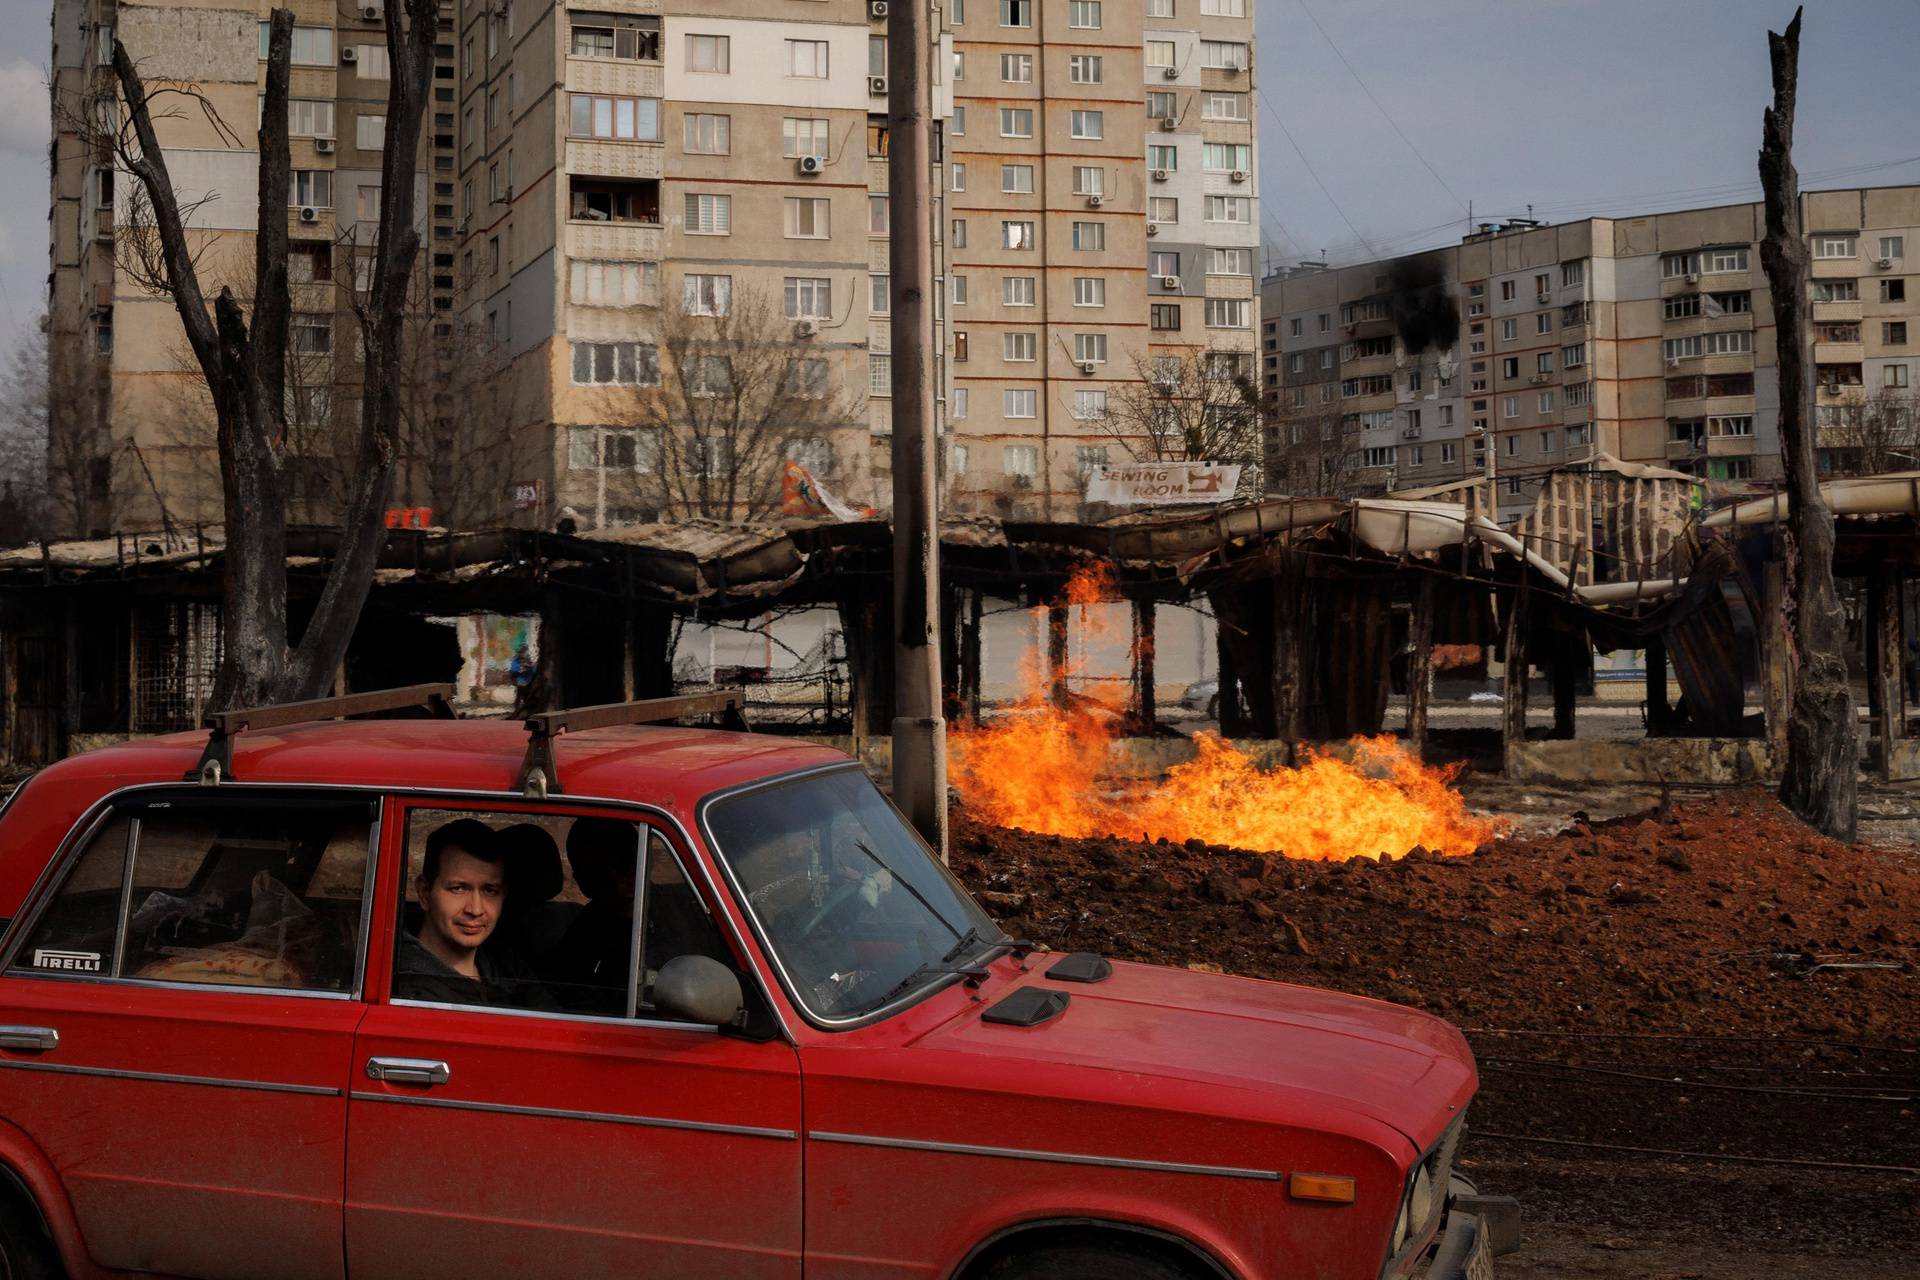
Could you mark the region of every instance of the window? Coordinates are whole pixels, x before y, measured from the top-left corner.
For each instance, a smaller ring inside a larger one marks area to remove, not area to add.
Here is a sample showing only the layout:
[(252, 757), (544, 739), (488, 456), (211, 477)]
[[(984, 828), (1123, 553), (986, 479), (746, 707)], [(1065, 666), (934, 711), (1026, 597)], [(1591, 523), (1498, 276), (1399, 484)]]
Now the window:
[(332, 172), (328, 170), (295, 170), (289, 171), (289, 207), (332, 208)]
[(34, 924), (14, 963), (18, 973), (348, 993), (353, 990), (369, 859), (368, 801), (364, 798), (317, 799), (287, 794), (267, 805), (214, 807), (189, 800), (128, 803), (97, 829)]
[(1205, 304), (1205, 322), (1208, 327), (1223, 328), (1246, 328), (1250, 326), (1251, 303), (1248, 299), (1207, 298)]
[(609, 261), (575, 259), (570, 262), (570, 299), (578, 305), (633, 306), (648, 302), (657, 283), (658, 263), (609, 260)]
[(1010, 362), (1034, 362), (1037, 357), (1037, 337), (1033, 332), (1019, 331), (1003, 333), (1003, 360)]
[(966, 331), (956, 330), (953, 334), (953, 358), (956, 363), (963, 363), (969, 361), (969, 337)]
[(1027, 164), (1002, 164), (1001, 180), (1003, 192), (1027, 194), (1034, 192), (1034, 166)]
[(1097, 166), (1074, 166), (1072, 171), (1073, 193), (1079, 196), (1104, 196), (1105, 169)]
[[(1519, 416), (1519, 396), (1506, 396), (1503, 401), (1503, 416), (1507, 418), (1514, 418)], [(1512, 442), (1510, 437), (1510, 446)]]
[[(377, 185), (360, 185), (356, 191), (356, 215), (359, 220), (366, 221), (378, 220), (379, 212), (381, 187)], [(468, 184), (467, 208), (471, 209), (471, 184)]]
[(1852, 258), (1857, 257), (1857, 238), (1851, 234), (1817, 234), (1812, 237), (1812, 256), (1817, 259)]
[(871, 315), (888, 315), (891, 310), (890, 274), (881, 273), (869, 275), (869, 309)]
[[(1003, 416), (1010, 418), (1032, 418), (1037, 416), (1037, 392), (1032, 389), (1008, 389), (1003, 392)], [(1031, 447), (1009, 447), (1009, 457), (1018, 449), (1023, 449), (1029, 459), (1025, 470), (1018, 470), (1010, 466), (1009, 474), (1033, 474), (1036, 468), (1032, 460), (1034, 451)]]
[(782, 122), (783, 156), (792, 158), (810, 156), (824, 159), (829, 155), (830, 137), (830, 121), (823, 119), (787, 117)]
[(967, 164), (955, 162), (950, 167), (949, 190), (955, 192), (963, 192), (967, 190), (968, 178)]
[(570, 136), (607, 139), (660, 141), (660, 100), (651, 98), (618, 97), (575, 93), (570, 95)]
[(1036, 282), (1033, 276), (1005, 276), (1003, 280), (1003, 305), (1012, 306), (1032, 306), (1036, 304)]
[(869, 209), (868, 232), (869, 236), (879, 236), (884, 237), (890, 235), (890, 197), (885, 194), (870, 194), (868, 198)]
[(1149, 144), (1147, 150), (1147, 165), (1149, 169), (1165, 171), (1169, 173), (1177, 171), (1179, 150), (1176, 144)]
[(965, 305), (968, 300), (968, 276), (956, 274), (951, 277), (951, 303), (956, 306)]
[(1661, 269), (1663, 278), (1673, 279), (1700, 272), (1701, 256), (1696, 252), (1664, 254), (1661, 259)]
[[(596, 14), (591, 21), (583, 22), (587, 15), (575, 14), (570, 29), (570, 52), (572, 56), (618, 58), (632, 60), (658, 61), (660, 57), (660, 34), (657, 19), (634, 19), (621, 16)], [(631, 25), (637, 22), (651, 24), (644, 26)]]
[[(292, 65), (332, 67), (334, 60), (334, 33), (332, 27), (296, 26), (291, 33), (290, 61)], [(270, 23), (261, 21), (258, 25), (259, 35), (259, 58), (263, 60), (269, 57)]]
[(1514, 300), (1517, 295), (1517, 286), (1514, 280), (1506, 280), (1501, 282), (1500, 288), (1502, 300), (1509, 301)]
[[(1565, 398), (1567, 406), (1571, 407), (1584, 406), (1591, 402), (1591, 383), (1584, 382), (1570, 385), (1565, 388)], [(1579, 443), (1572, 440), (1570, 431), (1570, 443)]]
[(1010, 250), (1032, 250), (1035, 246), (1035, 223), (1031, 221), (1002, 221), (1002, 248)]
[(1007, 53), (1000, 56), (1000, 75), (1002, 80), (1009, 83), (1031, 83), (1033, 76), (1033, 60), (1031, 54), (1019, 53)]
[(704, 234), (725, 235), (730, 234), (731, 218), (730, 195), (687, 193), (685, 197), (685, 230), (691, 234)]
[(1146, 94), (1146, 109), (1148, 117), (1155, 120), (1179, 120), (1178, 95), (1172, 91), (1153, 90)]
[(333, 266), (331, 244), (294, 241), (287, 246), (288, 277), (291, 283), (310, 283), (331, 281), (333, 277)]
[(1072, 246), (1075, 251), (1097, 252), (1104, 251), (1106, 247), (1106, 226), (1103, 222), (1077, 221), (1072, 224)]
[(1394, 466), (1397, 451), (1395, 446), (1381, 446), (1364, 448), (1362, 465), (1371, 468), (1381, 468)]
[(1668, 339), (1663, 342), (1663, 355), (1669, 363), (1684, 359), (1700, 357), (1702, 350), (1702, 339), (1698, 336)]
[(658, 184), (590, 180), (577, 178), (570, 179), (570, 217), (579, 220), (657, 224), (660, 220)]
[[(969, 413), (970, 389), (966, 387), (955, 387), (952, 392), (950, 403), (949, 418), (956, 421), (966, 419)], [(965, 470), (964, 460), (956, 462), (956, 470)], [(956, 446), (957, 451), (963, 451), (966, 446)]]
[(829, 73), (829, 44), (825, 41), (787, 39), (785, 43), (786, 55), (786, 73), (789, 77), (826, 79)]
[(1000, 135), (1006, 137), (1032, 138), (1034, 113), (1031, 109), (1003, 107), (1000, 110)]
[(1107, 358), (1107, 335), (1096, 333), (1075, 333), (1073, 342), (1074, 360), (1079, 363), (1105, 363)]
[(1108, 447), (1103, 445), (1078, 445), (1076, 449), (1075, 465), (1078, 475), (1084, 479), (1092, 474), (1096, 469), (1108, 466)]
[(289, 98), (288, 103), (288, 132), (291, 137), (334, 137), (335, 121), (335, 104), (329, 100)]
[(1105, 419), (1108, 414), (1108, 391), (1103, 390), (1075, 390), (1073, 394), (1072, 413), (1075, 419), (1084, 421)]
[(1883, 365), (1883, 386), (1889, 388), (1906, 388), (1909, 384), (1908, 379), (1909, 365), (1900, 363)]
[(1705, 255), (1706, 271), (1712, 273), (1744, 271), (1748, 269), (1748, 249), (1742, 246), (1708, 250)]
[[(1202, 119), (1207, 120), (1222, 120), (1245, 121), (1249, 119), (1248, 94), (1224, 92), (1207, 92), (1202, 99)], [(1237, 166), (1245, 169), (1250, 166)]]
[(967, 248), (967, 221), (963, 217), (951, 220), (949, 240), (952, 247), (957, 248)]
[(730, 71), (730, 37), (722, 35), (689, 34), (686, 38), (686, 71), (695, 73), (723, 74)]
[(999, 0), (1000, 25), (1004, 27), (1015, 27), (1022, 28), (1032, 26), (1032, 0)]
[(1536, 314), (1536, 333), (1540, 335), (1552, 333), (1552, 313), (1543, 311)]
[(1857, 280), (1848, 279), (1817, 279), (1811, 282), (1811, 300), (1816, 303), (1833, 302), (1850, 302), (1858, 300)]
[(658, 432), (653, 429), (627, 429), (588, 426), (568, 428), (568, 470), (583, 470), (616, 467), (648, 473), (658, 470), (661, 450)]
[(1247, 171), (1251, 169), (1251, 145), (1241, 143), (1220, 143), (1208, 142), (1203, 145), (1203, 168), (1212, 171)]
[(722, 114), (688, 112), (684, 117), (684, 151), (689, 154), (730, 154), (730, 115)]
[(1069, 26), (1078, 29), (1099, 29), (1102, 25), (1102, 0), (1069, 0)]
[(1450, 442), (1442, 442), (1439, 446), (1439, 461), (1444, 464), (1449, 464), (1457, 461), (1457, 448), (1455, 444)]
[(1306, 366), (1306, 354), (1302, 352), (1293, 352), (1288, 357), (1287, 369), (1290, 374), (1304, 374)]
[[(1904, 301), (1906, 297), (1905, 279), (1884, 279), (1879, 282), (1879, 296), (1881, 302), (1897, 302)], [(1819, 300), (1816, 295), (1815, 301)]]
[(1201, 40), (1201, 64), (1204, 68), (1238, 70), (1245, 70), (1248, 66), (1248, 47), (1245, 43)]
[(1574, 287), (1584, 284), (1585, 276), (1585, 260), (1574, 260), (1560, 264), (1560, 282), (1562, 287)]
[(1096, 55), (1074, 55), (1069, 58), (1069, 78), (1071, 83), (1082, 84), (1103, 84), (1103, 57)]
[(1173, 18), (1175, 14), (1175, 0), (1147, 0), (1146, 16), (1156, 18)]
[(1551, 352), (1538, 352), (1536, 356), (1536, 374), (1547, 374), (1553, 372), (1553, 356)]
[(722, 398), (732, 394), (734, 387), (732, 363), (729, 357), (721, 355), (700, 355), (687, 358), (683, 366), (688, 395), (697, 398)]
[(1157, 303), (1150, 306), (1150, 329), (1164, 332), (1179, 331), (1181, 327), (1181, 308), (1180, 304)]
[(867, 72), (870, 77), (885, 77), (888, 72), (888, 46), (886, 37), (882, 35), (871, 35), (869, 39), (869, 60)]
[(1512, 341), (1517, 339), (1517, 332), (1518, 320), (1513, 318), (1509, 318), (1502, 321), (1502, 328), (1501, 337), (1503, 341)]
[(1882, 341), (1884, 345), (1894, 346), (1907, 344), (1908, 338), (1907, 321), (1896, 321), (1894, 322), (1883, 322), (1882, 331)]
[(1551, 391), (1543, 391), (1538, 394), (1536, 407), (1538, 412), (1544, 414), (1551, 413), (1555, 406), (1555, 394)]
[(1751, 437), (1754, 433), (1752, 415), (1738, 415), (1736, 416), (1715, 416), (1707, 418), (1707, 430), (1709, 436), (1738, 438)]
[(1299, 317), (1290, 318), (1289, 325), (1291, 337), (1301, 337), (1303, 334), (1303, 319)]
[(1077, 139), (1103, 139), (1104, 113), (1100, 111), (1086, 110), (1075, 110), (1070, 113), (1070, 137)]
[(683, 277), (682, 306), (687, 314), (702, 316), (724, 316), (730, 313), (732, 280), (730, 275), (688, 273)]
[(1179, 219), (1179, 203), (1176, 197), (1148, 197), (1147, 208), (1147, 218), (1150, 223), (1161, 224), (1177, 223)]
[(889, 354), (869, 353), (869, 395), (877, 397), (890, 397), (892, 389), (891, 378), (891, 358)]
[(1106, 279), (1099, 277), (1076, 277), (1073, 282), (1074, 298), (1074, 305), (1082, 307), (1104, 307), (1106, 303)]
[(384, 45), (363, 44), (354, 46), (356, 74), (361, 80), (385, 80), (390, 78), (390, 62), (388, 48)]
[(1899, 235), (1883, 236), (1879, 238), (1877, 257), (1881, 259), (1896, 260), (1903, 258), (1904, 237)]
[(623, 385), (658, 386), (660, 379), (657, 349), (651, 345), (632, 342), (577, 342), (571, 342), (572, 380), (577, 385)]
[(784, 281), (784, 315), (790, 319), (831, 319), (833, 314), (830, 278), (788, 277)]
[(1241, 196), (1207, 195), (1205, 221), (1212, 222), (1246, 224), (1251, 222), (1251, 197)]
[(1704, 353), (1708, 355), (1747, 353), (1752, 351), (1752, 333), (1748, 331), (1737, 331), (1705, 334)]
[(1506, 379), (1514, 379), (1519, 377), (1519, 357), (1507, 357), (1502, 360), (1502, 377)]
[(830, 200), (819, 197), (786, 197), (784, 201), (785, 213), (785, 234), (787, 238), (830, 238)]
[(1567, 346), (1562, 348), (1562, 367), (1571, 368), (1582, 366), (1586, 363), (1586, 343), (1580, 343)]
[(1568, 425), (1565, 431), (1567, 444), (1570, 449), (1587, 444), (1589, 440), (1589, 426), (1585, 424)]
[(1249, 248), (1226, 249), (1216, 248), (1211, 251), (1208, 273), (1215, 275), (1253, 275), (1253, 250)]

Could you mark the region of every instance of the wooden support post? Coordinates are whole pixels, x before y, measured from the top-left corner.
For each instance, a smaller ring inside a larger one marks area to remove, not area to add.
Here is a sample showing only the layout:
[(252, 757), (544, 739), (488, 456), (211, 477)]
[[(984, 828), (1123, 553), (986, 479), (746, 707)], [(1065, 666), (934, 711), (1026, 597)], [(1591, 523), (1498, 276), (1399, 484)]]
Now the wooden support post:
[(1668, 700), (1668, 668), (1665, 641), (1660, 635), (1647, 637), (1644, 648), (1646, 723), (1649, 736), (1664, 736), (1670, 726), (1671, 710)]
[(1272, 708), (1272, 735), (1281, 745), (1281, 759), (1296, 764), (1295, 754), (1305, 735), (1303, 718), (1306, 642), (1304, 613), (1308, 606), (1303, 580), (1304, 564), (1302, 558), (1290, 552), (1283, 552), (1280, 570), (1271, 580), (1272, 598), (1271, 606), (1272, 636), (1269, 671)]
[(673, 695), (672, 652), (676, 617), (663, 605), (636, 601), (629, 616), (626, 650), (626, 679), (624, 683), (630, 701), (662, 698)]
[(1766, 566), (1766, 587), (1763, 692), (1766, 737), (1778, 751), (1785, 750), (1792, 702), (1792, 636), (1789, 624), (1785, 566), (1776, 538), (1775, 553)]
[(1415, 757), (1423, 756), (1427, 735), (1433, 671), (1432, 648), (1434, 597), (1434, 580), (1432, 574), (1420, 573), (1411, 604), (1410, 625), (1411, 651), (1407, 677), (1408, 705), (1406, 735)]
[(1047, 606), (1047, 663), (1050, 699), (1054, 706), (1065, 707), (1068, 699), (1068, 680), (1070, 608), (1065, 602), (1056, 601)]
[(1218, 730), (1223, 737), (1237, 737), (1244, 732), (1245, 719), (1239, 685), (1239, 667), (1234, 646), (1228, 634), (1228, 625), (1216, 609), (1215, 620), (1215, 639), (1218, 698)]
[(961, 687), (960, 705), (966, 718), (975, 723), (979, 721), (981, 709), (982, 632), (983, 602), (982, 593), (976, 588), (967, 591), (967, 606), (960, 637), (960, 663), (959, 676)]
[(1505, 770), (1510, 775), (1517, 773), (1519, 754), (1526, 740), (1528, 666), (1528, 642), (1530, 603), (1524, 591), (1516, 589), (1506, 602), (1507, 612), (1504, 631), (1505, 665), (1503, 700), (1503, 753)]
[(1134, 600), (1132, 607), (1133, 617), (1132, 659), (1134, 691), (1134, 712), (1137, 723), (1136, 732), (1147, 737), (1153, 736), (1157, 717), (1155, 683), (1156, 604), (1150, 597)]
[(1552, 737), (1556, 739), (1573, 739), (1576, 735), (1576, 701), (1581, 665), (1575, 651), (1576, 645), (1584, 641), (1584, 636), (1555, 633), (1550, 670), (1551, 674), (1554, 718)]
[(1902, 678), (1903, 639), (1901, 621), (1901, 584), (1899, 566), (1884, 560), (1875, 569), (1869, 581), (1869, 616), (1874, 642), (1870, 683), (1876, 695), (1875, 726), (1879, 746), (1878, 775), (1883, 782), (1892, 780), (1894, 748), (1904, 734), (1904, 682)]
[(63, 602), (63, 631), (61, 645), (61, 691), (59, 695), (58, 732), (57, 750), (59, 759), (72, 754), (74, 737), (81, 723), (81, 704), (78, 601), (75, 593), (69, 588)]

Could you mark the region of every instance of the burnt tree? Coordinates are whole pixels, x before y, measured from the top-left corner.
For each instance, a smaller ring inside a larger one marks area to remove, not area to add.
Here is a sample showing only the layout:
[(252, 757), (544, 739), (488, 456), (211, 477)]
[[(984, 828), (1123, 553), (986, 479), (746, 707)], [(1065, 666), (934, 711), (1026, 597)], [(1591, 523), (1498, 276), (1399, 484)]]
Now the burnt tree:
[(1793, 653), (1796, 661), (1780, 796), (1791, 811), (1829, 837), (1852, 841), (1857, 821), (1857, 756), (1855, 716), (1844, 653), (1844, 626), (1832, 570), (1835, 536), (1833, 517), (1819, 489), (1808, 361), (1810, 290), (1809, 254), (1802, 224), (1797, 174), (1792, 157), (1801, 15), (1799, 9), (1783, 34), (1768, 32), (1774, 101), (1765, 113), (1758, 164), (1764, 195), (1767, 234), (1759, 249), (1771, 290), (1777, 336), (1781, 434), (1790, 506)]
[(420, 239), (416, 223), (415, 171), (423, 112), (432, 84), (438, 0), (405, 0), (385, 7), (391, 69), (378, 234), (363, 334), (365, 386), (352, 481), (344, 499), (338, 547), (300, 642), (291, 645), (287, 629), (287, 533), (288, 439), (286, 381), (291, 299), (288, 266), (288, 95), (293, 13), (274, 9), (269, 22), (267, 69), (261, 107), (252, 306), (226, 287), (208, 304), (195, 247), (156, 127), (155, 102), (169, 93), (205, 101), (192, 86), (147, 83), (122, 42), (113, 43), (113, 67), (126, 116), (110, 138), (118, 163), (138, 181), (151, 217), (156, 284), (172, 298), (213, 403), (224, 509), (223, 648), (212, 704), (216, 707), (314, 699), (330, 689), (365, 601), (385, 535), (384, 515), (395, 457), (401, 329)]

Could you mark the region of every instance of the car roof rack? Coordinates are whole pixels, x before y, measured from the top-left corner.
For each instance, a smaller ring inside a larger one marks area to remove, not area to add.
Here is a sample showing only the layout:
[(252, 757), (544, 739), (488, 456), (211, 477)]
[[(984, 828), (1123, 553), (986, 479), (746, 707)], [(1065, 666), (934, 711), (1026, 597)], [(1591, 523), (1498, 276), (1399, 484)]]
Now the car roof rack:
[(233, 779), (232, 736), (245, 729), (262, 729), (425, 706), (433, 718), (454, 719), (452, 704), (454, 685), (442, 682), (363, 692), (306, 701), (274, 704), (209, 713), (203, 723), (212, 731), (198, 763), (184, 778), (213, 786)]
[(664, 723), (698, 715), (710, 715), (721, 729), (749, 730), (745, 717), (746, 698), (744, 689), (734, 689), (576, 708), (532, 715), (525, 722), (529, 735), (528, 748), (515, 781), (515, 789), (531, 799), (563, 793), (552, 749), (553, 738), (561, 733), (627, 725)]

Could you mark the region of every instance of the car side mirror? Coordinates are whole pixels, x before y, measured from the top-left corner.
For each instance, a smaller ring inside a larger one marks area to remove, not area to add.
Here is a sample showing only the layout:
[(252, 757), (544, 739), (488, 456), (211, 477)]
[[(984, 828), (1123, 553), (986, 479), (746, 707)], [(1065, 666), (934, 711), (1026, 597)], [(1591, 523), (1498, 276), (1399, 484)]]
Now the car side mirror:
[(732, 1024), (741, 1016), (744, 1006), (742, 990), (737, 976), (723, 964), (709, 957), (700, 955), (682, 955), (667, 961), (659, 971), (652, 988), (653, 1003), (657, 1009), (688, 1021), (717, 1027)]

